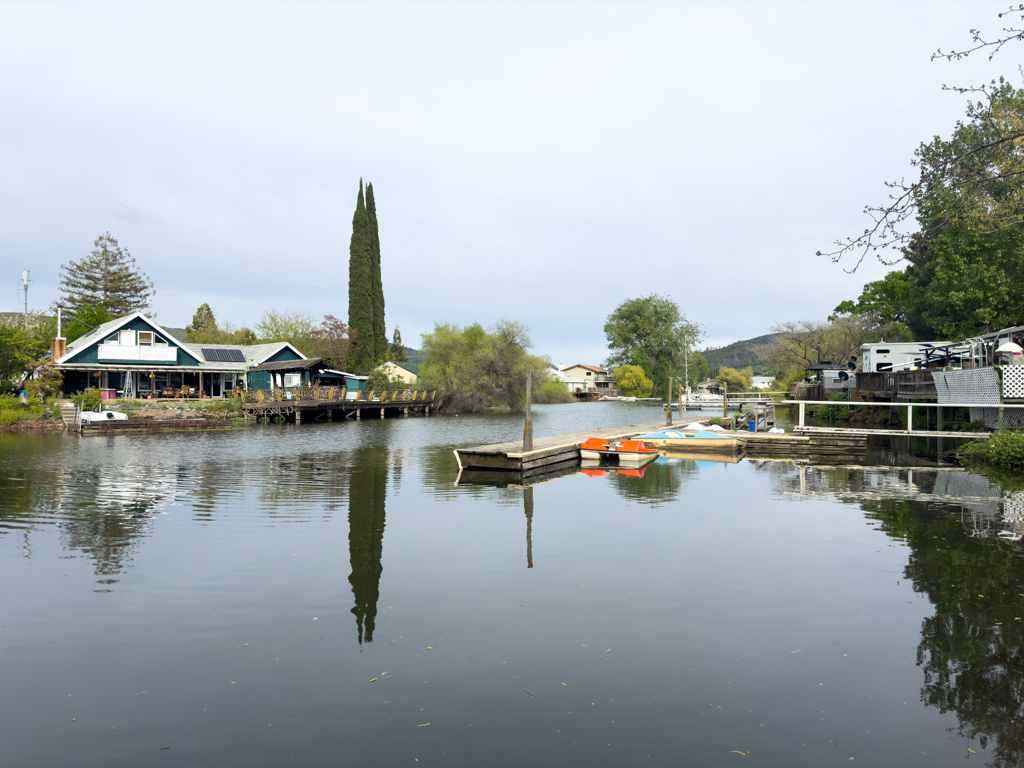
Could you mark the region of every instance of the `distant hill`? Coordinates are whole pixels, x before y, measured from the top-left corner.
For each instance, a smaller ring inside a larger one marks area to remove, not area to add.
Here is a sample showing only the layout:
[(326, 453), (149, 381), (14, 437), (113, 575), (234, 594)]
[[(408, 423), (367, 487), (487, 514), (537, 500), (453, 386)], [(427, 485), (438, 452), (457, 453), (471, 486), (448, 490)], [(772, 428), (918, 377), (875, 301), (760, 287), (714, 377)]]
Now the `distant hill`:
[(754, 346), (768, 343), (779, 334), (767, 334), (752, 339), (739, 341), (720, 348), (703, 350), (702, 354), (708, 362), (710, 375), (714, 377), (722, 366), (739, 369), (749, 366), (753, 367), (755, 374), (766, 375), (772, 373), (766, 369), (762, 370), (759, 366), (757, 358), (753, 351)]
[(401, 363), (401, 365), (417, 374), (419, 373), (419, 366), (424, 360), (424, 356), (421, 351), (408, 347), (403, 347), (404, 351), (408, 358), (408, 361)]

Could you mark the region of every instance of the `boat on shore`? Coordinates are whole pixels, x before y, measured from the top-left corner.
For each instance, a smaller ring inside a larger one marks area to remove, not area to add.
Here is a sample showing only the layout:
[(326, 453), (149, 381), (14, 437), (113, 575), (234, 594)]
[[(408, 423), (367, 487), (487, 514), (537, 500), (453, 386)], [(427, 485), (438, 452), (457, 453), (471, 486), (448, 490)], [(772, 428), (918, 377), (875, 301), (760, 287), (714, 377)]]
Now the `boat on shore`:
[(744, 450), (746, 446), (746, 442), (744, 438), (706, 430), (699, 430), (694, 434), (690, 435), (678, 430), (664, 430), (639, 436), (636, 439), (652, 447), (668, 450), (677, 450), (695, 453), (738, 453)]
[(587, 439), (580, 447), (580, 454), (582, 459), (613, 460), (621, 464), (642, 465), (654, 460), (658, 455), (658, 449), (646, 446), (643, 440), (637, 439), (622, 440), (614, 444), (609, 444), (608, 440), (595, 437)]

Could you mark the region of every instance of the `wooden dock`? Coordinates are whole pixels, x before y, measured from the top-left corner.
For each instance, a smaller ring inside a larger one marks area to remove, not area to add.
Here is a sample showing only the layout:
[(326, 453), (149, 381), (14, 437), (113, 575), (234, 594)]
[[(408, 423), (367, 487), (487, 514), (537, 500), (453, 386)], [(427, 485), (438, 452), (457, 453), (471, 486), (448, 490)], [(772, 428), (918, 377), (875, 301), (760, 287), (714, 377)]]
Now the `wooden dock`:
[(431, 409), (436, 409), (439, 404), (436, 390), (402, 390), (388, 391), (360, 390), (350, 394), (346, 387), (302, 386), (301, 387), (245, 390), (242, 394), (244, 418), (278, 418), (298, 424), (313, 421), (333, 421), (335, 416), (347, 419), (360, 419), (364, 416), (383, 419), (387, 414), (407, 417), (412, 414), (430, 415)]
[[(675, 420), (672, 427), (666, 427), (664, 421), (535, 438), (533, 451), (524, 452), (520, 440), (488, 445), (455, 449), (454, 453), (461, 471), (470, 470), (500, 471), (518, 473), (525, 479), (532, 475), (553, 473), (577, 465), (580, 459), (579, 445), (588, 438), (597, 437), (613, 440), (627, 439), (646, 433), (669, 429), (677, 429), (703, 418), (694, 416)], [(750, 458), (823, 456), (834, 455), (862, 455), (866, 452), (867, 436), (863, 435), (753, 433), (738, 431), (725, 431), (722, 436), (735, 436), (745, 440), (745, 455)], [(669, 448), (665, 455), (673, 455)]]
[(131, 434), (145, 434), (167, 432), (203, 431), (231, 429), (234, 425), (230, 419), (183, 418), (161, 419), (140, 418), (131, 420), (107, 420), (81, 423), (76, 427), (69, 427), (69, 430), (77, 430), (81, 436), (107, 436)]

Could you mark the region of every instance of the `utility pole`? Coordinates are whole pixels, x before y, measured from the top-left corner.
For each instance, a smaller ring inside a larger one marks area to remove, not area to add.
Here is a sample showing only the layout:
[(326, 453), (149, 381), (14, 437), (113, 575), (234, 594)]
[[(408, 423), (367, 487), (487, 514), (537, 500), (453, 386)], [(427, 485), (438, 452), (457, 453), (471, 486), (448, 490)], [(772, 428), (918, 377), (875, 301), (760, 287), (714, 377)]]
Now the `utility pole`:
[(26, 330), (28, 327), (28, 298), (29, 276), (29, 270), (25, 269), (22, 272), (24, 296), (24, 326)]

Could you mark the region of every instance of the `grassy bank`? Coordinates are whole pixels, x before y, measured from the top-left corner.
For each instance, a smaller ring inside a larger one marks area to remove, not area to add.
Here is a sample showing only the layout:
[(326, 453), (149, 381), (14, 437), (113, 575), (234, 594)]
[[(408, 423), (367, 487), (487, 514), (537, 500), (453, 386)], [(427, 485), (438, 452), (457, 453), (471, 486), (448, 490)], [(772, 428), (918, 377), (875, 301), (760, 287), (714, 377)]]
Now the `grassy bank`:
[(60, 418), (53, 403), (48, 404), (37, 401), (23, 404), (20, 397), (16, 395), (2, 395), (0, 399), (0, 428), (10, 428), (30, 422), (38, 422), (42, 425), (55, 419), (59, 422)]
[(1024, 433), (1007, 429), (996, 431), (988, 440), (975, 442), (962, 448), (959, 453), (960, 460), (969, 465), (981, 469), (992, 467), (1016, 473), (1024, 473)]

